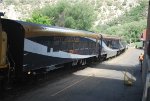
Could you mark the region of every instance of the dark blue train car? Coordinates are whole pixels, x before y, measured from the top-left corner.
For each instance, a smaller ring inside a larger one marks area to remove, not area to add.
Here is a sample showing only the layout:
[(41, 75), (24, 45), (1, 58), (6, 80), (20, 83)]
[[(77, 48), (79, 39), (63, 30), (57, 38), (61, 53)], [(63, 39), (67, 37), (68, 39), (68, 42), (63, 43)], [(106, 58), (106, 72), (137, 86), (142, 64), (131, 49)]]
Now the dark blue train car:
[(19, 78), (21, 78), (21, 77), (23, 73), (28, 74), (35, 74), (44, 71), (48, 72), (48, 71), (62, 67), (63, 65), (68, 63), (72, 65), (77, 65), (79, 64), (84, 65), (88, 62), (94, 61), (96, 59), (100, 59), (101, 57), (101, 49), (102, 49), (100, 44), (101, 38), (102, 38), (100, 34), (79, 30), (69, 29), (65, 28), (51, 27), (43, 25), (24, 22), (20, 21), (16, 21), (7, 19), (2, 19), (2, 28), (5, 33), (6, 31), (7, 41), (7, 56), (8, 58), (7, 63), (10, 64), (8, 68), (12, 71), (15, 71), (15, 76)]

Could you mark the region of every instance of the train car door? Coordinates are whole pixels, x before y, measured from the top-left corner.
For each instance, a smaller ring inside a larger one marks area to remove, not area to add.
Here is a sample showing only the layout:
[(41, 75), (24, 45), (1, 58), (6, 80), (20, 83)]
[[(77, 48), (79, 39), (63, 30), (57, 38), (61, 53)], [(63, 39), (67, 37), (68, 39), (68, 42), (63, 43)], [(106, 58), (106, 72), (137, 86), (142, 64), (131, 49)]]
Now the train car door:
[(6, 68), (7, 67), (6, 63), (6, 59), (7, 45), (7, 34), (5, 32), (1, 32), (0, 37), (0, 68)]
[(10, 65), (11, 68), (15, 68), (14, 69), (15, 76), (17, 80), (21, 80), (22, 78), (23, 60), (24, 39), (24, 32), (25, 34), (23, 26), (16, 21), (11, 20), (7, 19), (2, 19), (3, 30), (7, 33), (7, 39), (8, 39), (7, 43), (8, 45), (7, 54)]
[(6, 68), (7, 67), (6, 64), (6, 58), (7, 44), (7, 37), (6, 33), (2, 30), (2, 27), (1, 16), (5, 16), (4, 15), (3, 13), (0, 13), (0, 68)]

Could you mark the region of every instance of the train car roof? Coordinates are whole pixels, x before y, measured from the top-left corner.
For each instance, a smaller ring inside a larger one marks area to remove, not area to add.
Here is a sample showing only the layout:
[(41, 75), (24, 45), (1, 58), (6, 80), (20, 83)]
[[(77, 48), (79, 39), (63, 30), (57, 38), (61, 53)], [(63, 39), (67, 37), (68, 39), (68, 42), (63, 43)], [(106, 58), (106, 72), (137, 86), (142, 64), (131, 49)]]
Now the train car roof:
[(102, 35), (104, 39), (109, 39), (118, 40), (122, 39), (119, 37), (114, 35), (102, 34)]
[(60, 27), (54, 26), (48, 26), (40, 24), (36, 24), (28, 22), (14, 20), (6, 19), (2, 19), (4, 20), (8, 20), (21, 24), (25, 31), (25, 37), (30, 37), (45, 36), (75, 36), (92, 38), (96, 39), (100, 39), (101, 37), (101, 35), (96, 33), (88, 32), (89, 31), (78, 30), (67, 28)]

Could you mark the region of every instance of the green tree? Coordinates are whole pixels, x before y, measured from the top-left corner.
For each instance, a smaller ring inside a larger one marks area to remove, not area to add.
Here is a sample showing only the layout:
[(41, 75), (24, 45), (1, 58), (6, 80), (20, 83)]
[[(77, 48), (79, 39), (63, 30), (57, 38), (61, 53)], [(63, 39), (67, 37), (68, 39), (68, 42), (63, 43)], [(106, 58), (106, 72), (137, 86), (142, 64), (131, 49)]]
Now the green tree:
[(74, 20), (75, 26), (72, 28), (79, 29), (90, 30), (90, 29), (94, 23), (93, 23), (95, 18), (97, 17), (95, 16), (96, 14), (94, 13), (94, 9), (88, 4), (84, 2), (81, 3), (78, 3), (69, 9), (68, 16), (72, 16), (73, 20)]
[(86, 3), (85, 1), (72, 3), (68, 0), (66, 1), (62, 0), (60, 1), (56, 4), (52, 6), (48, 5), (39, 10), (38, 9), (38, 13), (43, 15), (45, 16), (49, 16), (47, 17), (52, 18), (52, 25), (54, 25), (58, 26), (71, 28), (78, 29), (86, 30), (90, 30), (92, 26), (96, 16), (95, 15), (94, 9), (93, 9), (91, 5)]
[(35, 14), (37, 13), (33, 14), (31, 18), (30, 19), (26, 19), (27, 22), (31, 22), (40, 24), (51, 25), (51, 19), (49, 17), (41, 15), (42, 14)]
[(141, 20), (139, 21), (135, 21), (128, 23), (127, 23), (120, 25), (113, 26), (106, 29), (105, 32), (106, 33), (113, 35), (117, 35), (125, 38), (127, 42), (130, 42), (130, 39), (132, 43), (133, 42), (139, 41), (140, 33), (141, 35), (142, 31), (146, 28), (146, 20)]

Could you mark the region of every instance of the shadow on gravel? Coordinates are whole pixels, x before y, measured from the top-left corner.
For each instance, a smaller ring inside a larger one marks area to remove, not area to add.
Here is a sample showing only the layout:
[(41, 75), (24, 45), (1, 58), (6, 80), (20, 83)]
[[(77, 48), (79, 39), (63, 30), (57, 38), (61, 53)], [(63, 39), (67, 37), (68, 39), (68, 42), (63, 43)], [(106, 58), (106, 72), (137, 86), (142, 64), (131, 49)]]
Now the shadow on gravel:
[(104, 69), (112, 70), (121, 71), (126, 71), (130, 73), (132, 73), (136, 72), (141, 74), (140, 67), (140, 66), (141, 65), (137, 64), (133, 66), (129, 66), (117, 65), (110, 65), (105, 63), (97, 64), (99, 63), (95, 63), (90, 65), (89, 66), (93, 68)]
[[(141, 101), (141, 97), (142, 95), (141, 91), (142, 91), (140, 87), (139, 89), (139, 86), (135, 84), (134, 86), (125, 86), (123, 85), (123, 81), (119, 80), (110, 79), (98, 77), (92, 77), (76, 76), (77, 78), (84, 79), (84, 80), (80, 82), (75, 85), (70, 87), (67, 89), (63, 91), (62, 91), (63, 87), (58, 89), (56, 86), (47, 86), (43, 87), (31, 92), (27, 93), (22, 96), (17, 98), (15, 101)], [(69, 87), (71, 85), (72, 85), (70, 81)], [(61, 91), (63, 92), (57, 93), (55, 92), (58, 92)], [(69, 86), (64, 86), (67, 87)], [(50, 90), (45, 90), (48, 89)], [(50, 96), (53, 95), (55, 96)]]
[[(43, 74), (32, 77), (25, 81), (23, 85), (15, 86), (14, 84), (13, 89), (7, 91), (3, 93), (3, 97), (0, 98), (0, 101), (15, 101), (18, 97), (23, 96), (23, 95), (36, 90), (40, 88), (42, 88), (48, 85), (56, 82), (63, 79), (63, 78), (67, 78), (68, 76), (72, 76), (74, 72), (81, 70), (83, 70), (87, 67), (95, 68), (100, 69), (104, 69), (120, 71), (126, 71), (132, 74), (133, 74), (134, 77), (136, 77), (136, 81), (132, 87), (128, 87), (124, 86), (126, 88), (124, 88), (126, 92), (122, 95), (125, 96), (122, 100), (118, 100), (121, 101), (132, 101), (134, 100), (133, 99), (137, 99), (134, 101), (140, 101), (141, 99), (142, 93), (142, 89), (141, 74), (139, 65), (133, 66), (128, 66), (110, 65), (102, 63), (94, 63), (92, 64), (87, 66), (77, 67), (66, 67), (62, 68), (52, 71), (47, 74)], [(96, 79), (100, 81), (101, 81), (105, 80), (106, 84), (102, 84), (98, 86), (103, 86), (107, 84), (109, 88), (110, 85), (111, 86), (113, 87), (113, 83), (121, 82), (122, 85), (123, 83), (123, 81), (119, 80), (114, 80), (114, 79), (91, 77), (92, 78)], [(107, 94), (106, 91), (103, 93), (105, 94), (99, 95), (100, 96), (104, 95), (103, 97), (105, 98)], [(81, 76), (77, 75), (73, 75), (77, 77), (83, 77)], [(114, 85), (116, 90), (118, 89), (119, 90), (116, 85)], [(138, 94), (133, 96), (133, 91), (135, 91), (134, 94)], [(107, 90), (108, 88), (104, 89), (101, 90)], [(112, 99), (112, 101), (116, 101), (114, 100)], [(101, 101), (105, 101), (107, 100), (103, 100)], [(137, 98), (135, 97), (140, 96)], [(123, 90), (122, 94), (124, 92)], [(80, 92), (78, 92), (79, 94), (80, 94)], [(94, 96), (98, 96), (98, 95), (96, 95)], [(88, 101), (93, 101), (91, 100), (90, 100)], [(128, 100), (131, 99), (132, 99), (132, 100)], [(88, 89), (90, 89), (89, 87)], [(122, 89), (121, 87), (120, 89)], [(115, 89), (111, 89), (113, 90)], [(64, 99), (63, 101), (65, 101)], [(129, 92), (131, 93), (128, 93)], [(91, 95), (92, 97), (92, 94)]]
[(18, 84), (14, 84), (10, 87), (13, 89), (6, 89), (2, 92), (0, 92), (0, 101), (11, 101), (9, 100), (13, 101), (18, 97), (25, 93), (29, 92), (44, 86), (50, 83), (52, 83), (56, 81), (61, 80), (63, 78), (67, 77), (68, 75), (72, 75), (72, 73), (82, 69), (86, 68), (86, 66), (82, 66), (78, 67), (74, 66), (76, 67), (65, 67), (54, 70), (44, 74), (41, 74), (34, 76), (29, 77), (22, 82), (24, 83)]

